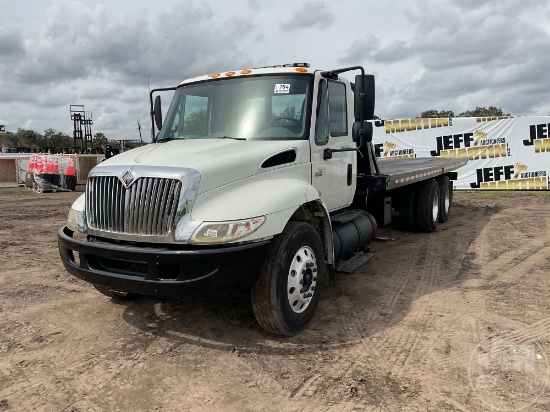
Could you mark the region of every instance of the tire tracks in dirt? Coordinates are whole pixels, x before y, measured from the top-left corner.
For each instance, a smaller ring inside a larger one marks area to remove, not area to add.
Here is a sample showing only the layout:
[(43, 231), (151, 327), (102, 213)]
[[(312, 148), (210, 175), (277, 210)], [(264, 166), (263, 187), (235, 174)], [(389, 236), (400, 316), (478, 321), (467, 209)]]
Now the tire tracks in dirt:
[[(464, 235), (464, 231), (448, 231), (421, 236), (429, 236), (428, 242), (415, 242), (399, 260), (391, 262), (395, 268), (391, 279), (399, 281), (391, 283), (393, 293), (388, 293), (382, 304), (368, 309), (365, 313), (354, 311), (340, 317), (339, 323), (349, 342), (353, 343), (342, 350), (342, 359), (337, 362), (338, 367), (330, 367), (330, 374), (340, 381), (350, 380), (368, 371), (377, 360), (383, 360), (394, 377), (401, 378), (407, 382), (419, 379), (416, 372), (417, 364), (426, 362), (433, 349), (431, 343), (423, 340), (421, 330), (429, 329), (432, 322), (431, 312), (433, 307), (432, 295), (434, 291), (454, 286), (460, 282), (464, 274), (459, 271), (445, 271), (441, 256), (444, 248), (448, 248), (449, 242), (457, 249), (458, 258), (452, 264), (459, 269), (469, 265), (473, 255), (469, 250), (472, 239), (476, 234)], [(317, 375), (298, 388), (297, 396), (320, 392), (319, 388), (330, 391), (331, 387)], [(391, 327), (398, 320), (399, 328)], [(400, 320), (395, 318), (401, 315), (405, 316)], [(482, 210), (482, 216), (487, 214)]]

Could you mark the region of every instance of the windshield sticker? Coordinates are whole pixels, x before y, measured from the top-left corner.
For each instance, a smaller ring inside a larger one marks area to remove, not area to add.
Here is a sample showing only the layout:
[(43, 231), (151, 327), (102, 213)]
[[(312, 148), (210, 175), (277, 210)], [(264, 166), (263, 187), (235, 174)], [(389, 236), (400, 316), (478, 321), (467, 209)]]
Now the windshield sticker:
[(290, 84), (276, 84), (275, 86), (274, 93), (277, 94), (288, 94), (290, 91)]

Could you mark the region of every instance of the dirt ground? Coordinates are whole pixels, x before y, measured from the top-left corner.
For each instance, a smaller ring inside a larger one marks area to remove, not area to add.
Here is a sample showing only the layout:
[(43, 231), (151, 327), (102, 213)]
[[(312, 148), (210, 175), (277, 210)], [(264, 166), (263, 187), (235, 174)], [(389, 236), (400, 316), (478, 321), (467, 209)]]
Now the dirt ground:
[(371, 244), (375, 259), (351, 276), (337, 275), (336, 286), (325, 288), (315, 318), (307, 330), (292, 339), (266, 334), (255, 322), (249, 296), (233, 295), (223, 298), (152, 299), (147, 297), (130, 303), (117, 303), (95, 291), (94, 287), (67, 274), (59, 260), (56, 235), (78, 193), (36, 194), (22, 189), (0, 189), (0, 411), (363, 411), (454, 411), (517, 410), (550, 411), (549, 365), (550, 345), (550, 199), (549, 193), (488, 193), (456, 192), (450, 220), (434, 234), (410, 233), (393, 227), (379, 229), (378, 236), (387, 238)]

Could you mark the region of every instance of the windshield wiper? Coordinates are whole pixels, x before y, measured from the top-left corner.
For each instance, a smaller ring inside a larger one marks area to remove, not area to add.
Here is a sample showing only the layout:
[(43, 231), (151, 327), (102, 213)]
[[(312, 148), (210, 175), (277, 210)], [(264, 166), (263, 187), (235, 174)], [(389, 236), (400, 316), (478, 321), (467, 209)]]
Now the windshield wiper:
[(246, 138), (235, 137), (227, 136), (219, 136), (218, 139), (225, 139), (242, 140), (246, 140)]
[(173, 137), (165, 137), (167, 138), (158, 139), (156, 142), (156, 143), (161, 142), (166, 142), (174, 140), (177, 140), (177, 138)]

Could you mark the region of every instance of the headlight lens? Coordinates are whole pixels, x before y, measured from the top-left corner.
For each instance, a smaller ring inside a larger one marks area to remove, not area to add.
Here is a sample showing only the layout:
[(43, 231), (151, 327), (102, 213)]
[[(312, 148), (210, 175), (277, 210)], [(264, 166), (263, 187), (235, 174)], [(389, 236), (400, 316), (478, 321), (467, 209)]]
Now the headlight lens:
[(239, 221), (219, 222), (203, 222), (195, 231), (188, 243), (197, 244), (207, 244), (229, 242), (251, 234), (261, 226), (265, 220), (265, 216), (258, 217)]
[(71, 207), (68, 215), (67, 226), (70, 229), (74, 232), (78, 232), (85, 233), (87, 230), (85, 215), (84, 211), (77, 211)]

